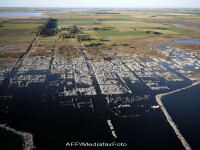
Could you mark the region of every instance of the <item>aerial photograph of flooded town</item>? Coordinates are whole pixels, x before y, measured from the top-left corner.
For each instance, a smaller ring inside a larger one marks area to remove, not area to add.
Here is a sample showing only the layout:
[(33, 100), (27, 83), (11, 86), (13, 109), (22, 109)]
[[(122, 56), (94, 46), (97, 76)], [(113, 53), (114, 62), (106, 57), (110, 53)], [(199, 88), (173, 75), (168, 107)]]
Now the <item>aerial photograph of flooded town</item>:
[(12, 0), (6, 1), (0, 0), (0, 150), (74, 150), (79, 149), (118, 150), (199, 150), (200, 118), (200, 0), (122, 0), (100, 0), (76, 0), (72, 1), (66, 0), (33, 0)]

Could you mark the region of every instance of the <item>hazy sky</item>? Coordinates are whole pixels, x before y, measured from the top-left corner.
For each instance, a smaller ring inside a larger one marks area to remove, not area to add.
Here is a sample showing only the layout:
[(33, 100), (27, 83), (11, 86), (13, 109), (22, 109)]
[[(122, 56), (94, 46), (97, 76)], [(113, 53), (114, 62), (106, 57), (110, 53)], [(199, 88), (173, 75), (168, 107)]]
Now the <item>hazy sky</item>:
[(130, 7), (128, 8), (133, 7), (200, 7), (200, 0), (0, 0), (0, 7)]

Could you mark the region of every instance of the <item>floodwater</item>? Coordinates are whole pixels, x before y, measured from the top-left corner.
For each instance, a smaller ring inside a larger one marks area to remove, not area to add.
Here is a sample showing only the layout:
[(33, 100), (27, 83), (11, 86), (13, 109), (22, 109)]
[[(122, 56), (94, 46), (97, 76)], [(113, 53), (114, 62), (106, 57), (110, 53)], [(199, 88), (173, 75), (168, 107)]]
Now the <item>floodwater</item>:
[[(120, 142), (127, 143), (128, 147), (109, 147), (109, 149), (119, 149), (130, 150), (135, 149), (144, 150), (149, 149), (158, 150), (163, 149), (161, 150), (175, 149), (182, 150), (183, 147), (173, 131), (173, 130), (166, 120), (161, 110), (148, 109), (146, 113), (145, 105), (150, 103), (155, 104), (154, 93), (148, 101), (142, 101), (135, 104), (139, 106), (144, 105), (144, 107), (131, 108), (127, 109), (126, 108), (119, 110), (123, 113), (141, 114), (143, 116), (137, 117), (116, 117), (110, 110), (105, 95), (98, 94), (94, 96), (85, 96), (61, 97), (58, 96), (58, 92), (64, 87), (61, 83), (58, 87), (52, 87), (48, 84), (53, 80), (58, 82), (59, 75), (51, 75), (47, 72), (43, 73), (48, 75), (48, 80), (44, 83), (39, 83), (31, 84), (26, 87), (20, 87), (12, 85), (9, 85), (11, 78), (16, 75), (16, 72), (12, 72), (3, 83), (0, 89), (1, 102), (0, 103), (0, 123), (4, 123), (18, 130), (32, 133), (34, 138), (36, 149), (41, 150), (49, 149), (48, 150), (58, 149), (63, 150), (68, 148), (64, 145), (68, 142)], [(113, 125), (118, 138), (114, 139), (107, 123), (107, 119), (111, 119)], [(72, 100), (75, 105), (81, 104), (79, 103), (91, 101), (93, 106), (93, 110), (89, 104), (79, 108), (68, 105)], [(142, 89), (135, 89), (142, 95), (147, 94), (151, 91)], [(121, 97), (127, 97), (131, 95), (113, 95), (114, 98)], [(38, 71), (32, 71), (31, 74), (38, 74)]]
[[(140, 95), (141, 96), (151, 93), (150, 99), (146, 101), (139, 101), (135, 103), (133, 107), (120, 109), (121, 113), (126, 114), (141, 115), (143, 116), (129, 117), (117, 117), (110, 111), (110, 107), (106, 99), (105, 95), (98, 94), (94, 96), (81, 96), (81, 95), (70, 97), (62, 97), (58, 96), (58, 92), (63, 90), (65, 83), (60, 82), (59, 86), (51, 86), (52, 83), (59, 82), (60, 74), (51, 74), (50, 72), (30, 71), (23, 76), (30, 74), (43, 74), (48, 76), (46, 82), (42, 83), (32, 83), (25, 87), (21, 87), (11, 84), (11, 79), (17, 75), (17, 72), (11, 72), (3, 83), (0, 89), (1, 100), (0, 105), (0, 109), (1, 123), (6, 123), (10, 126), (18, 130), (29, 132), (33, 134), (35, 144), (38, 149), (66, 149), (65, 144), (68, 142), (78, 141), (85, 142), (124, 142), (128, 144), (128, 147), (122, 149), (128, 149), (126, 150), (138, 149), (142, 150), (147, 149), (181, 149), (183, 148), (180, 142), (166, 120), (163, 114), (159, 109), (157, 110), (149, 109), (148, 104), (155, 104), (155, 101), (153, 92), (144, 87), (133, 87), (134, 91), (133, 95), (129, 95), (125, 94), (121, 95), (113, 95), (112, 98), (123, 97), (131, 97)], [(107, 121), (110, 118), (117, 134), (118, 138), (114, 139), (110, 131)], [(77, 105), (82, 103), (87, 101), (88, 105), (84, 105), (84, 107), (78, 108)], [(181, 84), (176, 84), (176, 88), (178, 88)], [(67, 104), (72, 104), (72, 101), (76, 107)], [(91, 101), (92, 103), (93, 109), (91, 109)]]
[(0, 17), (43, 17), (45, 16), (41, 13), (0, 13)]
[(193, 150), (197, 150), (200, 149), (199, 139), (200, 131), (200, 127), (199, 129), (200, 123), (200, 92), (199, 94), (200, 89), (200, 85), (198, 85), (191, 88), (175, 93), (172, 94), (164, 97), (162, 101), (166, 108), (169, 113), (174, 121), (177, 125), (180, 131), (190, 145)]
[[(24, 81), (18, 82), (21, 84), (13, 84), (11, 80), (21, 72), (10, 72), (0, 87), (0, 123), (7, 123), (7, 125), (18, 130), (28, 132), (33, 134), (35, 146), (37, 150), (56, 149), (63, 150), (69, 148), (65, 146), (67, 142), (120, 142), (127, 143), (128, 147), (109, 147), (109, 149), (118, 149), (131, 150), (135, 149), (142, 150), (166, 150), (173, 149), (180, 150), (184, 149), (182, 145), (160, 109), (152, 109), (150, 105), (156, 105), (155, 94), (168, 92), (168, 90), (154, 92), (140, 82), (139, 85), (126, 83), (134, 94), (118, 94), (109, 96), (98, 93), (92, 96), (83, 95), (69, 96), (59, 96), (59, 92), (63, 91), (66, 84), (59, 73), (53, 74), (49, 71), (30, 71), (30, 70), (22, 75), (46, 75), (45, 82), (37, 83), (23, 83)], [(198, 91), (200, 90), (191, 88), (182, 92), (191, 90), (190, 94), (179, 92), (180, 97), (175, 94), (167, 96), (170, 99), (163, 100), (171, 116), (174, 120), (181, 132), (188, 142), (194, 149), (198, 149), (197, 139), (199, 132), (198, 127), (200, 120), (196, 119), (200, 115), (199, 110)], [(108, 103), (107, 98), (114, 98), (112, 99), (134, 97), (150, 95), (148, 100), (134, 102), (130, 108), (112, 108), (112, 103)], [(170, 68), (169, 64), (164, 62), (160, 62), (166, 69), (185, 80), (182, 82), (171, 82), (161, 81), (163, 85), (167, 85), (170, 89), (170, 91), (190, 85), (193, 82), (174, 69)], [(118, 139), (113, 138), (111, 131), (107, 123), (109, 119), (111, 120)], [(115, 115), (111, 110), (116, 111), (120, 114), (133, 114), (133, 117), (123, 117)], [(180, 52), (175, 52), (174, 55), (178, 60)], [(97, 87), (96, 83), (94, 81), (94, 87)], [(151, 80), (160, 80), (159, 78)], [(75, 83), (72, 80), (72, 85)]]
[[(191, 88), (187, 89), (165, 96), (162, 100), (163, 103), (166, 108), (166, 109), (176, 124), (179, 130), (183, 136), (189, 144), (193, 150), (197, 150), (200, 149), (199, 139), (200, 129), (199, 130), (200, 122), (200, 118), (199, 120), (200, 112), (200, 95), (199, 90), (200, 92), (200, 86), (198, 85)], [(184, 51), (174, 50), (172, 52), (173, 56), (174, 56), (180, 59), (189, 58), (190, 58)], [(186, 39), (188, 40), (174, 40), (173, 43), (180, 44), (200, 44), (200, 40), (190, 40)], [(165, 50), (167, 46), (168, 45), (162, 45), (163, 50)], [(193, 71), (193, 67), (189, 67), (186, 68)], [(185, 81), (187, 80), (185, 77)]]

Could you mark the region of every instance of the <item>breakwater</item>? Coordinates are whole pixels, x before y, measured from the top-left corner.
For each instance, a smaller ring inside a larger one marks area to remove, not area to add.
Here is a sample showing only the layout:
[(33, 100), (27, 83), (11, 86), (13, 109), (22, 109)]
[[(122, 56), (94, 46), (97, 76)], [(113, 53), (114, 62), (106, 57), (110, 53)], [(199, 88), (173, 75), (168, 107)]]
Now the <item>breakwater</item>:
[(11, 128), (7, 126), (5, 125), (7, 124), (0, 124), (0, 128), (7, 129), (5, 130), (10, 131), (23, 137), (24, 142), (23, 145), (23, 149), (26, 150), (33, 150), (34, 148), (33, 139), (33, 135), (29, 133), (15, 130), (16, 129)]
[(167, 120), (175, 132), (177, 136), (185, 148), (186, 150), (190, 150), (192, 149), (188, 143), (182, 135), (181, 133), (174, 122), (164, 106), (161, 100), (162, 98), (163, 97), (167, 95), (175, 93), (186, 89), (190, 88), (199, 84), (200, 82), (196, 82), (191, 85), (180, 89), (179, 89), (169, 92), (156, 95), (156, 100), (158, 104), (159, 104), (161, 109), (165, 115), (167, 119)]

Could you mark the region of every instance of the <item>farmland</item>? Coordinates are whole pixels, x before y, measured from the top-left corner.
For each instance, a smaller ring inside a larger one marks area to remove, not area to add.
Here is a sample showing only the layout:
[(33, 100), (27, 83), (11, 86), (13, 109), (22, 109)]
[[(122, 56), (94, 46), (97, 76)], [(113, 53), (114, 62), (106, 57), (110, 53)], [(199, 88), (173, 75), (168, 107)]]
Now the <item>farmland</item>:
[[(41, 34), (37, 39), (37, 43), (43, 44), (54, 43), (59, 50), (64, 44), (69, 50), (69, 56), (72, 56), (74, 44), (76, 48), (81, 43), (85, 45), (88, 52), (94, 55), (96, 59), (100, 58), (101, 53), (100, 49), (96, 52), (91, 52), (90, 47), (100, 46), (104, 49), (108, 48), (114, 51), (133, 53), (141, 52), (139, 53), (154, 54), (148, 50), (154, 48), (154, 45), (162, 41), (167, 41), (175, 37), (181, 38), (186, 36), (189, 37), (199, 37), (195, 25), (198, 26), (198, 22), (195, 20), (200, 17), (195, 13), (187, 13), (183, 10), (173, 13), (166, 11), (165, 13), (155, 10), (149, 11), (125, 10), (84, 10), (76, 9), (74, 10), (64, 10), (57, 13), (53, 11), (43, 10), (44, 14), (53, 18)], [(0, 57), (21, 57), (17, 53), (21, 53), (25, 52), (28, 44), (37, 36), (38, 32), (47, 20), (47, 18), (30, 18), (27, 17), (23, 18), (1, 18), (0, 35), (1, 33), (0, 42), (3, 47), (8, 43), (13, 49), (8, 51), (2, 51)], [(59, 57), (65, 56), (66, 50), (54, 53)], [(189, 23), (189, 19), (197, 22), (190, 27), (185, 25)], [(76, 26), (78, 32), (73, 34), (70, 28)], [(12, 43), (16, 45), (16, 48), (12, 47)], [(79, 52), (77, 52), (77, 56), (79, 57)], [(24, 44), (24, 48), (20, 46)], [(186, 23), (182, 23), (184, 20)], [(191, 29), (192, 27), (196, 29)], [(19, 50), (17, 44), (20, 48)]]
[(1, 62), (0, 68), (10, 68), (14, 67), (19, 58), (26, 53), (27, 49), (32, 41), (36, 37), (36, 33), (41, 26), (45, 23), (46, 19), (37, 18), (39, 19), (33, 18), (35, 19), (27, 18), (6, 18), (1, 20), (0, 27), (0, 64)]
[(1, 28), (2, 29), (35, 29), (39, 27), (41, 25), (39, 24), (3, 24)]
[(79, 35), (82, 37), (89, 37), (88, 41), (84, 39), (81, 41), (86, 44), (94, 43), (103, 42), (103, 45), (107, 46), (111, 46), (114, 42), (115, 43), (121, 42), (121, 38), (123, 38), (123, 42), (130, 44), (131, 40), (135, 40), (147, 37), (163, 36), (168, 35), (170, 36), (175, 35), (188, 35), (193, 32), (192, 31), (192, 30), (177, 27), (171, 24), (151, 22), (146, 22), (145, 17), (144, 21), (141, 21), (141, 19), (135, 18), (132, 15), (132, 13), (125, 12), (115, 13), (110, 13), (106, 17), (104, 13), (100, 13), (88, 12), (84, 11), (83, 15), (79, 15), (75, 10), (73, 14), (69, 13), (65, 18), (57, 16), (57, 27), (58, 29), (65, 28), (75, 25), (80, 29), (80, 31)]
[(101, 36), (122, 36), (126, 34), (122, 32), (120, 32), (117, 30), (107, 30), (109, 31), (101, 30), (97, 30), (99, 31), (95, 31)]

